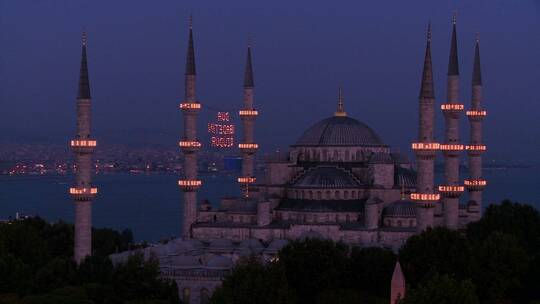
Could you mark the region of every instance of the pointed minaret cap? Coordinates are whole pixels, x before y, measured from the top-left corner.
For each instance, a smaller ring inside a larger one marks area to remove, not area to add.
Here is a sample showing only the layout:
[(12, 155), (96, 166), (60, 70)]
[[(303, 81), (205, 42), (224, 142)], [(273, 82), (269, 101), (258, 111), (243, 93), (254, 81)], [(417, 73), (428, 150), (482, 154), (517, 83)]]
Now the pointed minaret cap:
[(344, 109), (344, 100), (342, 92), (342, 88), (340, 85), (338, 92), (338, 96), (337, 109), (334, 115), (334, 116), (338, 116), (342, 117), (347, 116), (347, 114)]
[(247, 88), (253, 88), (254, 86), (254, 82), (252, 65), (251, 44), (251, 37), (248, 37), (247, 55), (245, 71), (244, 80), (244, 87)]
[(479, 33), (476, 33), (475, 52), (474, 62), (473, 66), (472, 85), (475, 86), (479, 85), (480, 86), (482, 85), (481, 70), (480, 58), (479, 41)]
[(448, 71), (448, 75), (451, 76), (459, 75), (458, 51), (457, 44), (456, 22), (456, 14), (455, 12), (452, 18), (452, 33), (451, 44), (449, 60)]
[(396, 264), (393, 273), (391, 281), (391, 291), (390, 302), (391, 304), (395, 304), (399, 303), (399, 301), (403, 299), (405, 295), (406, 287), (405, 279), (400, 265), (399, 261), (396, 261)]
[(89, 80), (88, 72), (87, 57), (87, 33), (83, 31), (81, 41), (82, 39), (82, 52), (80, 70), (79, 84), (78, 88), (78, 92), (77, 99), (91, 99)]
[(196, 75), (195, 60), (194, 44), (193, 39), (193, 33), (192, 29), (193, 19), (191, 15), (190, 14), (189, 21), (189, 34), (188, 49), (186, 59), (186, 66), (185, 75)]
[(420, 93), (420, 97), (429, 98), (434, 98), (433, 74), (432, 70), (431, 47), (432, 34), (431, 29), (431, 22), (429, 22), (427, 32), (427, 41), (425, 55)]

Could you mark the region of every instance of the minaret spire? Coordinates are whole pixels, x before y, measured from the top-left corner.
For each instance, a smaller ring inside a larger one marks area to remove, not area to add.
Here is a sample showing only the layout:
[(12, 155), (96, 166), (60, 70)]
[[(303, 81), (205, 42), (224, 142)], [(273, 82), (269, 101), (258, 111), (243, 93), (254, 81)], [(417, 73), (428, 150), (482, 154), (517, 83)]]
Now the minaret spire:
[(186, 66), (185, 75), (196, 75), (195, 58), (194, 46), (193, 35), (193, 19), (191, 15), (190, 14), (189, 23), (189, 32), (188, 49), (186, 59)]
[(475, 44), (475, 52), (473, 68), (472, 83), (473, 86), (477, 86), (475, 85), (482, 86), (481, 69), (479, 43), (479, 33), (476, 33)]
[(86, 32), (82, 32), (82, 51), (80, 69), (78, 92), (77, 98), (82, 99), (89, 99), (91, 98), (89, 81), (87, 61), (87, 36)]
[(247, 53), (246, 65), (245, 67), (244, 84), (244, 88), (253, 88), (254, 86), (253, 72), (252, 65), (251, 44), (251, 39), (249, 36), (248, 40)]
[(431, 26), (431, 22), (429, 22), (427, 32), (427, 41), (424, 62), (424, 66), (423, 70), (421, 86), (420, 97), (430, 98), (434, 98), (434, 94), (433, 75), (432, 69), (431, 46), (432, 35)]
[(458, 53), (457, 43), (456, 22), (456, 14), (455, 12), (452, 18), (452, 31), (451, 46), (449, 58), (448, 72), (448, 76), (459, 75)]
[(337, 109), (334, 115), (337, 116), (347, 116), (347, 114), (344, 109), (344, 100), (342, 90), (342, 86), (339, 86), (338, 92), (338, 96)]

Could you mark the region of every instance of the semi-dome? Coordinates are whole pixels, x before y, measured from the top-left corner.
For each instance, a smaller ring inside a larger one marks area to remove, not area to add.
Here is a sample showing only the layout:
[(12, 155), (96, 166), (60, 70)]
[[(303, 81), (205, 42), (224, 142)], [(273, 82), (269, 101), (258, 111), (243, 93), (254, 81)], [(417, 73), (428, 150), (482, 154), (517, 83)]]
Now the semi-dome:
[(304, 175), (300, 176), (292, 185), (296, 187), (311, 188), (354, 188), (360, 186), (361, 184), (352, 174), (344, 169), (332, 166), (321, 166), (307, 171)]
[(353, 118), (345, 116), (334, 116), (318, 122), (307, 129), (302, 135), (296, 143), (295, 146), (385, 146), (384, 144), (377, 134), (367, 125)]
[(407, 200), (400, 200), (392, 203), (383, 209), (383, 217), (412, 217), (412, 218), (416, 217), (416, 207), (415, 203)]

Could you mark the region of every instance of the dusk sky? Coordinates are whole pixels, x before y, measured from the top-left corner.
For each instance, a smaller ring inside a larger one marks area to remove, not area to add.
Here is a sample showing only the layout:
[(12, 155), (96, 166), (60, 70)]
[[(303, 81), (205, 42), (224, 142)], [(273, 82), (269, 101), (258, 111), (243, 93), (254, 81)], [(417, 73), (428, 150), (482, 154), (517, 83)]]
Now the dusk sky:
[[(75, 103), (81, 51), (81, 30), (87, 30), (90, 79), (93, 101), (93, 131), (100, 144), (115, 143), (145, 145), (155, 144), (175, 146), (182, 133), (181, 113), (177, 106), (182, 99), (188, 16), (193, 14), (198, 85), (197, 92), (204, 109), (201, 114), (199, 132), (206, 136), (206, 123), (213, 119), (218, 109), (237, 113), (242, 101), (242, 84), (248, 34), (253, 33), (253, 58), (255, 77), (255, 104), (260, 113), (256, 126), (256, 139), (264, 152), (291, 145), (309, 125), (334, 113), (339, 84), (344, 86), (345, 108), (349, 115), (368, 124), (393, 148), (409, 152), (410, 142), (417, 137), (418, 97), (424, 52), (426, 24), (431, 19), (433, 26), (433, 53), (437, 109), (445, 99), (452, 12), (457, 11), (457, 19), (462, 100), (467, 109), (470, 103), (472, 62), (475, 32), (480, 32), (481, 55), (484, 89), (484, 106), (489, 112), (484, 124), (487, 159), (540, 161), (540, 87), (540, 0), (534, 0), (388, 1), (179, 1), (27, 0), (0, 0), (0, 141), (34, 142), (62, 144), (68, 141), (75, 133)], [(437, 140), (443, 140), (443, 117), (437, 110)], [(468, 123), (462, 115), (462, 142), (468, 142)]]

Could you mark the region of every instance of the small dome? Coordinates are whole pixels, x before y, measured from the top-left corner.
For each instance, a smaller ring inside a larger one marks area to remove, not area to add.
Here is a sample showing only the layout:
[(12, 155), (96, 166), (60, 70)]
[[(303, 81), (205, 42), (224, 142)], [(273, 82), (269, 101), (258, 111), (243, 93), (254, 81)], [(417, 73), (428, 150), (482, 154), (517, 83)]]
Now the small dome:
[(360, 182), (349, 172), (344, 169), (336, 167), (330, 166), (326, 167), (321, 166), (308, 171), (295, 182), (294, 182), (293, 186), (297, 187), (316, 188), (354, 188), (360, 186)]
[(199, 268), (201, 265), (199, 261), (196, 257), (189, 255), (179, 255), (177, 256), (171, 257), (170, 262), (171, 266), (175, 267), (186, 268)]
[(209, 261), (208, 260), (207, 267), (211, 268), (228, 269), (232, 268), (234, 264), (232, 260), (230, 258), (222, 256), (214, 256)]
[(279, 251), (280, 250), (288, 244), (288, 241), (284, 239), (274, 239), (269, 245), (267, 248), (267, 250), (275, 251)]
[(321, 240), (325, 238), (319, 233), (315, 231), (310, 230), (305, 232), (300, 235), (300, 240), (313, 239), (317, 239)]
[(264, 247), (260, 241), (256, 239), (250, 238), (252, 239), (248, 239), (241, 242), (239, 247), (242, 248), (260, 249), (264, 248)]
[(377, 134), (367, 125), (355, 119), (345, 116), (335, 116), (323, 120), (313, 125), (306, 130), (295, 144), (295, 146), (385, 146)]
[(390, 204), (386, 207), (383, 210), (383, 217), (416, 217), (416, 204), (413, 202), (406, 200), (400, 200)]
[(232, 242), (230, 240), (226, 239), (216, 239), (210, 242), (209, 248), (214, 249), (231, 249), (234, 247)]

